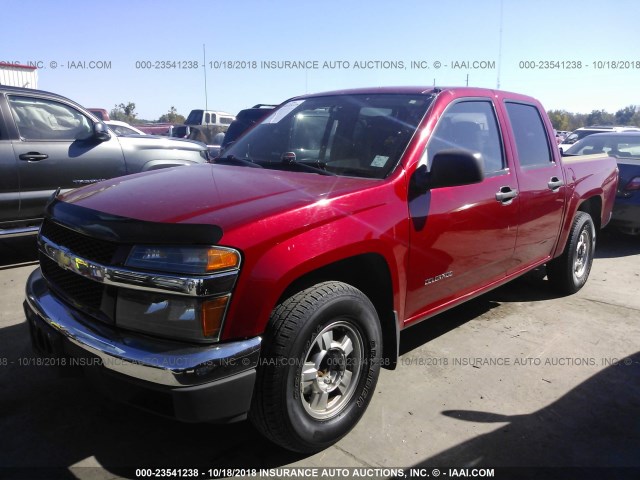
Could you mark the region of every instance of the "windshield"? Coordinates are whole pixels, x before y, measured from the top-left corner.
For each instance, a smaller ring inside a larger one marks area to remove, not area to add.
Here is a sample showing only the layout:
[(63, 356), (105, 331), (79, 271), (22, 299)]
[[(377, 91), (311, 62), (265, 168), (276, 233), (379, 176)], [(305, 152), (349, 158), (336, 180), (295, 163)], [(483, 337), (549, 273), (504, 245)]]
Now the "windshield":
[[(223, 160), (236, 160), (236, 164), (254, 163), (265, 168), (301, 171), (312, 173), (321, 170), (331, 174), (372, 178), (385, 178), (395, 167), (426, 111), (433, 97), (429, 95), (377, 94), (373, 95), (337, 95), (290, 101), (274, 112), (225, 151)], [(304, 166), (312, 166), (316, 169), (300, 168)]]

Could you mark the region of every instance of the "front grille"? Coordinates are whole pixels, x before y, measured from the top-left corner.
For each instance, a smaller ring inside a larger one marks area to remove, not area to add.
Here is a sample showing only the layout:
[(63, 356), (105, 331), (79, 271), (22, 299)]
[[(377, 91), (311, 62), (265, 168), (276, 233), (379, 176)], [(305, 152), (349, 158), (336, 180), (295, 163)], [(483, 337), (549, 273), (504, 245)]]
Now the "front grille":
[(113, 257), (119, 245), (117, 243), (98, 239), (87, 236), (48, 220), (45, 220), (42, 226), (40, 234), (55, 243), (68, 249), (77, 255), (87, 259), (95, 261), (102, 264), (110, 264)]
[(101, 284), (90, 280), (59, 267), (56, 263), (40, 252), (39, 258), (42, 272), (45, 278), (52, 287), (68, 302), (85, 312), (102, 320), (103, 315), (100, 311), (105, 287)]

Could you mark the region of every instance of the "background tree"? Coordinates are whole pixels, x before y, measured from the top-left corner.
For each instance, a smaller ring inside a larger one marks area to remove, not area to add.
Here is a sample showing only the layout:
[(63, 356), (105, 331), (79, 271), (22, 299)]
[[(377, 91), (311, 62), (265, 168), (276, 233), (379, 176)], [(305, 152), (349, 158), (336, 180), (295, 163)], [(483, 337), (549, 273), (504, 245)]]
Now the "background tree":
[(552, 110), (548, 112), (549, 116), (554, 128), (558, 130), (566, 131), (571, 129), (571, 114), (563, 110)]
[(159, 117), (158, 122), (161, 123), (169, 123), (180, 124), (184, 123), (185, 119), (184, 115), (179, 114), (174, 106), (171, 106), (168, 112)]
[(615, 114), (616, 123), (620, 125), (632, 125), (634, 116), (637, 112), (637, 106), (631, 105), (619, 110)]
[(573, 113), (570, 114), (571, 118), (570, 126), (569, 130), (572, 131), (578, 128), (583, 127), (588, 124), (587, 123), (587, 114)]
[(547, 112), (554, 128), (557, 130), (563, 130), (572, 131), (578, 128), (593, 125), (605, 125), (636, 126), (640, 127), (640, 106), (636, 105), (630, 105), (619, 110), (614, 114), (608, 112), (604, 110), (593, 110), (590, 114), (568, 112), (564, 110), (551, 110)]
[(122, 103), (118, 105), (115, 105), (113, 109), (109, 113), (110, 118), (113, 120), (117, 120), (126, 122), (130, 124), (136, 123), (136, 118), (137, 114), (135, 111), (136, 106), (134, 102), (129, 102), (126, 104)]
[(593, 110), (587, 117), (586, 121), (588, 125), (614, 125), (615, 121), (615, 116), (609, 113), (604, 110)]

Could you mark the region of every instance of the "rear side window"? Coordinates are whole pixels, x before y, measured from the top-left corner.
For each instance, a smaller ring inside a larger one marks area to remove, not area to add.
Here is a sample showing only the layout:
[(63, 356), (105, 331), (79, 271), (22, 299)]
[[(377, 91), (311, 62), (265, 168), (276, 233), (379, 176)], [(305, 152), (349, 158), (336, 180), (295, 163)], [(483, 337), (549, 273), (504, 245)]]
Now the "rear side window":
[(517, 103), (507, 102), (506, 107), (511, 125), (514, 133), (517, 151), (521, 167), (548, 165), (553, 159), (549, 146), (546, 130), (543, 121), (537, 108), (531, 105)]

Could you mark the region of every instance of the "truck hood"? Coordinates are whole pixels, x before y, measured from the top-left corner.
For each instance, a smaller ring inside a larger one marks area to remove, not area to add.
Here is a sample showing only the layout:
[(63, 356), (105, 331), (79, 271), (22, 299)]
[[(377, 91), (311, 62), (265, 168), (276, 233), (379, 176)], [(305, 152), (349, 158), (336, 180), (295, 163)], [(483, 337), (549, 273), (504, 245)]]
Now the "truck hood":
[(327, 200), (372, 186), (380, 185), (381, 180), (334, 176), (326, 176), (310, 173), (289, 172), (243, 167), (205, 164), (164, 169), (112, 179), (71, 191), (59, 197), (61, 201), (113, 215), (151, 222), (217, 225), (226, 231), (288, 211), (296, 210), (318, 202), (322, 204)]

